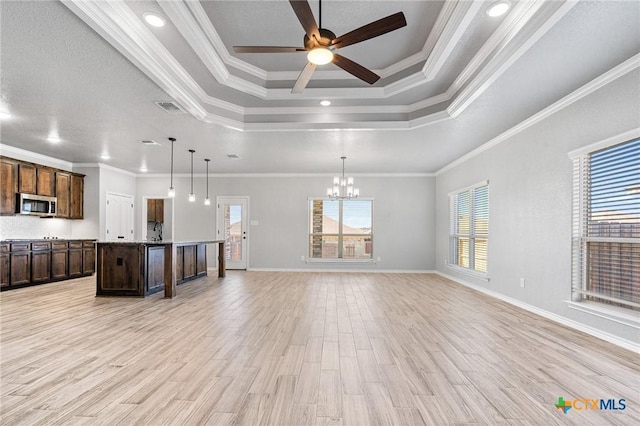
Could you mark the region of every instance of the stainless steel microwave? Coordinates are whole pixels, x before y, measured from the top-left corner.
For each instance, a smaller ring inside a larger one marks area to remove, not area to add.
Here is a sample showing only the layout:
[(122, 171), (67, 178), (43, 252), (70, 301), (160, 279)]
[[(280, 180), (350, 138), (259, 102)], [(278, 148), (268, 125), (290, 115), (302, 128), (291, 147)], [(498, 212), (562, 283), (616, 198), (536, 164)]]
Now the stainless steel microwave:
[(19, 214), (45, 216), (51, 217), (56, 216), (57, 197), (44, 196), (20, 193), (18, 196), (18, 201), (17, 208)]

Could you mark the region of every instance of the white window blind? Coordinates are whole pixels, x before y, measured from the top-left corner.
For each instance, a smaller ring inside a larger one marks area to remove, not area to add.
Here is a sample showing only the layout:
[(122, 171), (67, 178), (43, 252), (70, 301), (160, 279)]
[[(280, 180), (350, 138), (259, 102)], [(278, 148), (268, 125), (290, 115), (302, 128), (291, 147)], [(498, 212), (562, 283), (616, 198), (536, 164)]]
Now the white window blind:
[(573, 254), (572, 279), (573, 301), (588, 300), (640, 310), (640, 138), (573, 158), (573, 233), (572, 246)]
[(489, 221), (489, 188), (487, 182), (450, 194), (450, 215), (451, 221), (450, 244), (450, 263), (454, 265), (483, 273), (487, 272), (488, 266), (487, 261), (488, 255)]

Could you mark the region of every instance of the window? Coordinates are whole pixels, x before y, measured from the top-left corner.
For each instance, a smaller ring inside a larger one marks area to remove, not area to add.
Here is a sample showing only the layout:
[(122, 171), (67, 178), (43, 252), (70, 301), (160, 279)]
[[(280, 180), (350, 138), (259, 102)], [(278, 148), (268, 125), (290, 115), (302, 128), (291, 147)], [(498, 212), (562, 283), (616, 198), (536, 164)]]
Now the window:
[(310, 199), (309, 204), (309, 259), (342, 260), (372, 260), (372, 220), (373, 200), (344, 200)]
[(573, 301), (588, 300), (640, 311), (640, 138), (599, 150), (574, 157), (573, 229), (572, 248), (573, 253), (572, 278)]
[(450, 194), (450, 217), (451, 221), (450, 242), (450, 264), (483, 274), (487, 273), (488, 242), (489, 234), (489, 191), (488, 182), (484, 182), (466, 189)]

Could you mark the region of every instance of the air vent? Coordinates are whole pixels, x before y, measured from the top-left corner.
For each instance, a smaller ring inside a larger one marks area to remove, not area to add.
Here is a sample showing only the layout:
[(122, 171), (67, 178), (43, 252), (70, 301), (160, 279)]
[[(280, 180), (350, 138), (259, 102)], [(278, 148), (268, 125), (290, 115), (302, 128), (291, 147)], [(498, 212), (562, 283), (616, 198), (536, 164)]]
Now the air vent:
[(234, 154), (229, 154), (228, 153), (227, 158), (232, 159), (240, 159), (240, 157), (238, 155)]
[(141, 140), (140, 142), (145, 145), (150, 146), (160, 146), (161, 144), (153, 140)]
[(155, 104), (166, 112), (172, 114), (181, 114), (185, 112), (174, 102), (170, 101), (159, 101), (153, 103)]

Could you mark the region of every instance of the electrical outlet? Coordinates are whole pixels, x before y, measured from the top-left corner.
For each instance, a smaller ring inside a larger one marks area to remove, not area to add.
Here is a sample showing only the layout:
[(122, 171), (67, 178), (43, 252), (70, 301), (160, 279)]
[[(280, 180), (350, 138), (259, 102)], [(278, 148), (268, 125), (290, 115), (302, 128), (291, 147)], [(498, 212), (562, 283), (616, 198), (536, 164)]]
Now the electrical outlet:
[(380, 262), (381, 261), (381, 257), (377, 257), (377, 262)]
[(303, 261), (305, 261), (305, 257), (306, 256), (302, 255), (300, 260)]
[(525, 288), (525, 278), (520, 278), (520, 286), (521, 288)]

